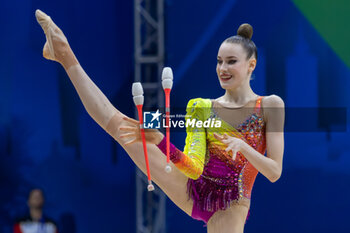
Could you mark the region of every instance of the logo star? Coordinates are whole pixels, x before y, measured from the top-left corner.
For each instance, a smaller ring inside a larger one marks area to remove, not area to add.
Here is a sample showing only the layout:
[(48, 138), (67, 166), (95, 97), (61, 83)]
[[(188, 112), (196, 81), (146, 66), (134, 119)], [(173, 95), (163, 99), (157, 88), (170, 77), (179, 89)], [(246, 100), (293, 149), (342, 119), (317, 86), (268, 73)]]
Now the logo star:
[(151, 114), (153, 117), (151, 121), (152, 123), (155, 119), (159, 119), (157, 118), (163, 114), (159, 113), (159, 109), (155, 112), (157, 113), (151, 113)]

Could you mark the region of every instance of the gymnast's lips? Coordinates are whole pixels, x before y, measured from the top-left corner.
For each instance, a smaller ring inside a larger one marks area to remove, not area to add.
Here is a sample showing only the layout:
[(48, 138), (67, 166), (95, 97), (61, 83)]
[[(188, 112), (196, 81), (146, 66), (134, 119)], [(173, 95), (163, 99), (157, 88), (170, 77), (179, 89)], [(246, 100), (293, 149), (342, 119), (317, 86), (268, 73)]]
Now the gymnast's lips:
[(224, 82), (226, 82), (232, 79), (232, 75), (220, 75), (220, 80)]

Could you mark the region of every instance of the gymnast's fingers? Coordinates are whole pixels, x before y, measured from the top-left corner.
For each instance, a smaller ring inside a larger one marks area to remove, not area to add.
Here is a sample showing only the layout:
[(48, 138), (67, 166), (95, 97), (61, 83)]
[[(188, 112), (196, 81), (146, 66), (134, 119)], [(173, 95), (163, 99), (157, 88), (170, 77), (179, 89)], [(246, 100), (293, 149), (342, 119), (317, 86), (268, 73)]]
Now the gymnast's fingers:
[(229, 145), (225, 150), (227, 152), (231, 150), (233, 150), (233, 146)]
[(139, 129), (135, 127), (133, 127), (126, 126), (118, 128), (122, 131), (131, 132), (137, 132)]
[(216, 139), (220, 141), (224, 139), (225, 138), (221, 135), (217, 133), (215, 133), (213, 134)]
[(237, 156), (237, 151), (236, 150), (232, 150), (233, 156), (232, 155), (232, 160), (235, 160)]
[(138, 125), (140, 124), (140, 122), (134, 119), (128, 117), (124, 117), (122, 118), (130, 123)]
[(137, 141), (136, 137), (135, 139), (129, 141), (125, 143), (124, 142), (124, 146), (126, 146), (136, 143), (134, 142), (138, 142)]
[(232, 142), (228, 139), (222, 139), (221, 141), (226, 144), (227, 144), (227, 145), (231, 143)]
[(127, 134), (123, 134), (119, 137), (121, 138), (125, 138), (136, 137), (135, 133), (125, 133)]

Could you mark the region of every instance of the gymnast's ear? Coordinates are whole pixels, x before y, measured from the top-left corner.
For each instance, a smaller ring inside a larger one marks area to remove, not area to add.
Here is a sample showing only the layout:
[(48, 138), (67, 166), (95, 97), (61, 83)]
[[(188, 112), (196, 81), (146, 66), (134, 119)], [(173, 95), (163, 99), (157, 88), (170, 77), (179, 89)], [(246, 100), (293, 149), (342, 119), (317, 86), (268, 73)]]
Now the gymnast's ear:
[(249, 68), (248, 69), (249, 73), (252, 73), (255, 69), (257, 61), (254, 57), (253, 57), (249, 59)]

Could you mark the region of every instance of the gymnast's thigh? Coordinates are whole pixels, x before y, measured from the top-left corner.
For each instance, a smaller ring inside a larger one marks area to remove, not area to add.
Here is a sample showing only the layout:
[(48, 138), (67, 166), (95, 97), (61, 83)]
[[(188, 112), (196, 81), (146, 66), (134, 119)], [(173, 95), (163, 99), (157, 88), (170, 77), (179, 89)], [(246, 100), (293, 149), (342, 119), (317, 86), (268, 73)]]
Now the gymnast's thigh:
[(247, 199), (247, 201), (244, 200), (239, 203), (232, 203), (229, 209), (217, 211), (209, 220), (207, 225), (208, 229), (208, 233), (218, 233), (216, 232), (225, 233), (243, 233), (246, 219), (248, 214), (250, 203)]
[[(182, 173), (171, 163), (172, 170), (169, 174), (165, 172), (166, 161), (166, 157), (156, 146), (152, 145), (147, 146), (149, 156), (149, 160), (150, 168), (152, 179), (172, 201), (181, 209), (189, 215), (192, 213), (193, 201), (188, 197), (187, 190), (187, 184), (188, 178)], [(143, 156), (142, 143), (124, 147), (126, 151), (130, 156), (131, 158), (136, 156), (140, 157), (144, 160)], [(146, 170), (144, 165), (137, 166), (146, 174)]]

